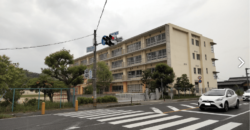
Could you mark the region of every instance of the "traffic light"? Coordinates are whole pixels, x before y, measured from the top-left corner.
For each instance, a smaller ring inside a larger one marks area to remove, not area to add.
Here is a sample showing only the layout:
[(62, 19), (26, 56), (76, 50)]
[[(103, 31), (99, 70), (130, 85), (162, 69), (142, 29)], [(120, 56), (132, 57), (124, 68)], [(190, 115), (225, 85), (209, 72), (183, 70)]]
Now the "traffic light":
[(85, 70), (84, 71), (84, 77), (87, 78), (89, 77), (89, 70), (87, 69)]
[(103, 36), (102, 41), (102, 42), (103, 45), (108, 44), (106, 45), (111, 46), (115, 45), (112, 41), (116, 40), (115, 39), (115, 37), (110, 35), (108, 36)]

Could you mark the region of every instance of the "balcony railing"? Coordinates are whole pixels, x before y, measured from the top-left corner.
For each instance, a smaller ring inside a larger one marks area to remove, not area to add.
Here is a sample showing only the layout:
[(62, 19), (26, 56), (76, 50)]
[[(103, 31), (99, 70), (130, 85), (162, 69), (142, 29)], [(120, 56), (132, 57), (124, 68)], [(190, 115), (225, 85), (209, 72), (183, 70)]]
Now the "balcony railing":
[(115, 54), (112, 54), (112, 58), (113, 57), (119, 56), (125, 54), (126, 50), (127, 49), (122, 49), (122, 50)]
[(161, 56), (153, 57), (148, 58), (147, 56), (147, 63), (152, 62), (160, 61), (168, 59), (167, 58), (167, 56), (165, 55)]
[(139, 61), (132, 61), (131, 63), (131, 61), (127, 63), (127, 66), (131, 66), (135, 64), (139, 64), (142, 63), (142, 60), (137, 60)]
[(154, 42), (146, 43), (146, 47), (148, 47), (158, 44), (162, 43), (166, 41), (166, 39), (162, 39), (164, 40), (159, 40)]
[(114, 69), (120, 68), (124, 67), (124, 62), (120, 63), (122, 64), (116, 65), (111, 65), (111, 70)]

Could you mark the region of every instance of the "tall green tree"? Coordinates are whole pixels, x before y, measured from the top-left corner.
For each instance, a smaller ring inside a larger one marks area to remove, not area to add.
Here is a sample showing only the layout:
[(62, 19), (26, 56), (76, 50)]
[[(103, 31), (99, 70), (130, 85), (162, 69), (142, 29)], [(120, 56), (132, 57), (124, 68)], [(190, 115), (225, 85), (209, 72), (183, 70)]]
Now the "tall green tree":
[[(112, 73), (109, 69), (108, 65), (105, 62), (101, 61), (99, 62), (97, 62), (96, 74), (97, 78), (97, 86), (98, 86), (100, 90), (98, 90), (103, 92), (105, 88), (109, 87), (113, 79)], [(93, 70), (93, 65), (91, 65), (90, 68), (91, 69)], [(91, 82), (92, 82), (92, 80), (88, 80)]]
[[(59, 51), (51, 54), (45, 58), (45, 64), (49, 67), (41, 70), (43, 73), (55, 78), (59, 80), (64, 82), (70, 89), (72, 86), (76, 86), (78, 84), (82, 84), (83, 82), (83, 77), (84, 71), (86, 68), (87, 67), (82, 65), (74, 66), (69, 66), (74, 63), (73, 55), (71, 55), (69, 50), (67, 50), (63, 49)], [(70, 100), (70, 90), (68, 90), (67, 93), (67, 98), (69, 102)]]
[(146, 93), (149, 97), (150, 100), (151, 98), (150, 94), (151, 90), (150, 87), (152, 87), (151, 83), (152, 77), (151, 79), (152, 75), (151, 69), (147, 69), (143, 71), (142, 72), (142, 76), (141, 81), (143, 86), (144, 84), (147, 89), (148, 87), (148, 93)]
[(153, 79), (157, 82), (156, 83), (159, 87), (160, 89), (161, 87), (161, 80), (162, 78), (162, 83), (165, 90), (167, 90), (165, 89), (170, 87), (167, 85), (173, 83), (175, 76), (173, 69), (171, 67), (164, 63), (160, 63), (158, 64), (157, 64), (155, 68), (155, 72), (153, 73), (152, 78)]
[(190, 83), (188, 78), (186, 74), (182, 74), (182, 76), (177, 78), (177, 81), (174, 87), (178, 90), (178, 94), (179, 93), (179, 89), (180, 90), (185, 92), (185, 96), (186, 95), (186, 91), (189, 90), (193, 90), (191, 89), (195, 86), (191, 83)]
[[(38, 78), (34, 78), (29, 80), (28, 85), (28, 87), (33, 88), (67, 88), (67, 87), (64, 82), (60, 81), (57, 79), (51, 77), (45, 74), (41, 74)], [(48, 98), (49, 97), (51, 102), (53, 102), (53, 97), (55, 92), (59, 92), (61, 90), (59, 89), (41, 89), (40, 91), (43, 93), (44, 93), (44, 101), (47, 94)], [(38, 92), (39, 90), (35, 89), (31, 90), (32, 91)]]

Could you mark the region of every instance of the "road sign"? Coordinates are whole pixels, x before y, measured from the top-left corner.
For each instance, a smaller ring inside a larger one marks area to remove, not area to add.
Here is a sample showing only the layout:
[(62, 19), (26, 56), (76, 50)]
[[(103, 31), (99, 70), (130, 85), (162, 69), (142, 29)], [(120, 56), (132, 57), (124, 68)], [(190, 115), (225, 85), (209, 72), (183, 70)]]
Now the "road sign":
[(117, 40), (117, 42), (122, 42), (123, 41), (123, 37), (118, 37)]
[(201, 80), (203, 78), (200, 76), (198, 76), (198, 79)]
[(89, 79), (92, 79), (92, 70), (89, 70)]
[(119, 31), (115, 31), (117, 32), (110, 33), (110, 35), (118, 35), (119, 33)]
[(94, 51), (95, 47), (96, 46), (89, 46), (91, 47), (87, 47), (87, 52), (91, 52)]
[(199, 83), (202, 83), (202, 80), (199, 80)]

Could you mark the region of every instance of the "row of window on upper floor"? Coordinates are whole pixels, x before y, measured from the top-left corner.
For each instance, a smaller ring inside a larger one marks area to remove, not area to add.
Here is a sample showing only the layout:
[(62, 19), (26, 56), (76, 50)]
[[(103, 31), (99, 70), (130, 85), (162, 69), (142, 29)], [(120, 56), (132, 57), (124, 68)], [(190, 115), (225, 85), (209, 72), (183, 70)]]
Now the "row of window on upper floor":
[[(196, 71), (197, 69), (197, 73), (201, 75), (202, 74), (201, 69), (202, 68), (195, 68), (194, 66), (194, 74), (196, 74)], [(218, 74), (214, 73), (213, 74), (214, 79), (217, 79), (217, 75)], [(206, 68), (206, 74), (208, 74), (208, 68)]]
[[(200, 54), (196, 54), (197, 61), (198, 60), (200, 60)], [(215, 61), (213, 59), (212, 62), (213, 66), (215, 66)], [(195, 59), (195, 53), (191, 53), (193, 54), (193, 59)], [(205, 60), (207, 60), (207, 55), (205, 53)]]
[[(193, 46), (195, 41), (196, 46), (199, 46), (199, 40), (192, 39), (192, 44)], [(214, 47), (215, 46), (211, 45), (211, 52), (214, 53)], [(204, 40), (204, 47), (206, 47), (206, 42)]]

